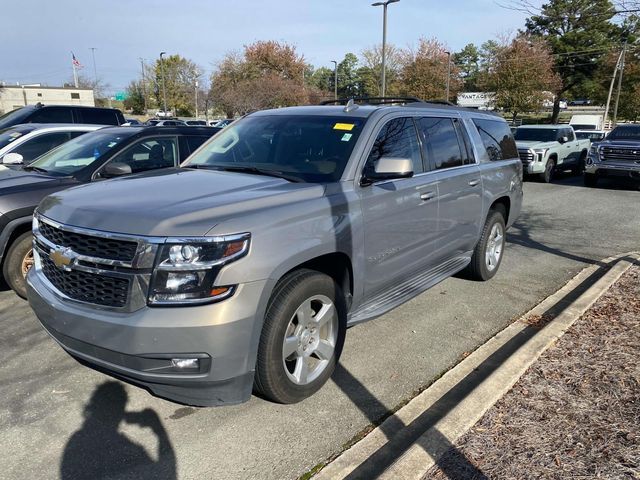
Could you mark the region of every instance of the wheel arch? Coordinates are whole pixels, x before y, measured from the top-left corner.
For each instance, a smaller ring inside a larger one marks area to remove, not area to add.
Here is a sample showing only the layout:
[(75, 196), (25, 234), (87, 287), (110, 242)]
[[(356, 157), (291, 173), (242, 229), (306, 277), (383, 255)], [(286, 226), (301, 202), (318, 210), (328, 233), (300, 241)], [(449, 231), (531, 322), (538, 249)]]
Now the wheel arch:
[(20, 217), (9, 222), (5, 227), (0, 235), (0, 267), (3, 266), (6, 259), (6, 254), (11, 245), (17, 238), (19, 236), (26, 232), (31, 231), (32, 217), (28, 216), (29, 217)]

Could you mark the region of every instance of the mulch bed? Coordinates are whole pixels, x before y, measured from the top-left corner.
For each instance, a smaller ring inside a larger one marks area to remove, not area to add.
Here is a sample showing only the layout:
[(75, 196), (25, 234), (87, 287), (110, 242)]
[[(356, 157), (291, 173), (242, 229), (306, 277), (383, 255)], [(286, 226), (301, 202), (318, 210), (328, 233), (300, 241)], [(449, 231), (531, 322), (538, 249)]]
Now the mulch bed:
[(594, 306), (579, 319), (555, 345), (545, 352), (508, 393), (438, 462), (424, 479), (584, 479), (588, 478), (617, 479), (640, 479), (640, 267), (634, 265)]

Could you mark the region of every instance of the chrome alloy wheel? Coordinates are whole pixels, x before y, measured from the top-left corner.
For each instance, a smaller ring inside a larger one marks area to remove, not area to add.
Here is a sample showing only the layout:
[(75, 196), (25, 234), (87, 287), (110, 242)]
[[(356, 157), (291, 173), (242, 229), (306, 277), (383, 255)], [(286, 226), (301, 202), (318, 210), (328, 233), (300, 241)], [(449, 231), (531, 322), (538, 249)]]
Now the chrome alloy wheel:
[(338, 314), (332, 300), (325, 295), (315, 295), (304, 301), (297, 309), (290, 320), (286, 330), (283, 345), (283, 362), (286, 374), (293, 383), (300, 385), (307, 385), (319, 377), (326, 368), (334, 353), (338, 332)]
[(495, 223), (491, 229), (485, 252), (485, 259), (487, 270), (491, 272), (496, 269), (500, 261), (504, 246), (504, 229), (500, 223)]
[(21, 273), (25, 278), (29, 270), (33, 267), (34, 261), (34, 256), (33, 251), (34, 250), (30, 249), (29, 250), (24, 257), (21, 263)]

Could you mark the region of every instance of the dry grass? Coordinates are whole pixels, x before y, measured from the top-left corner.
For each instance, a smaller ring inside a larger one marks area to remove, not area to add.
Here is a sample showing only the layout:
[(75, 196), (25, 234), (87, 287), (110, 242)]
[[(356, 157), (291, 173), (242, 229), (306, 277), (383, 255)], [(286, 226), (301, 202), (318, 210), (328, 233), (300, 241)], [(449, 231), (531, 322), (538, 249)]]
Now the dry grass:
[[(508, 394), (499, 401), (438, 463), (425, 478), (432, 479), (578, 479), (593, 478), (616, 479), (640, 479), (640, 267), (634, 266), (551, 348), (531, 367)], [(545, 324), (544, 319), (531, 319), (532, 325)]]

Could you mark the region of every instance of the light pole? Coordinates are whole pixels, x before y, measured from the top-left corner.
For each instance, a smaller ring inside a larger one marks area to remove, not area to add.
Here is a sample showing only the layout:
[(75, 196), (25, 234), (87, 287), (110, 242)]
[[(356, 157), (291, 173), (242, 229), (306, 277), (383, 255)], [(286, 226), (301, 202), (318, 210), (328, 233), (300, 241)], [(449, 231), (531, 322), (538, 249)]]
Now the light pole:
[(195, 83), (195, 115), (196, 121), (198, 118), (198, 81), (196, 78)]
[(94, 47), (90, 47), (90, 49), (92, 52), (92, 57), (94, 73), (94, 89), (97, 87), (98, 81), (96, 64), (95, 57), (95, 50), (98, 49)]
[(144, 105), (144, 114), (147, 115), (147, 102), (146, 95), (147, 91), (146, 87), (145, 70), (144, 59), (140, 57), (139, 58), (141, 64), (142, 86), (142, 93)]
[(338, 83), (337, 65), (338, 65), (337, 61), (333, 60), (330, 62), (334, 63), (334, 99), (338, 100), (338, 96), (337, 92), (338, 88), (337, 81)]
[(450, 93), (450, 86), (451, 64), (451, 52), (448, 51), (444, 53), (448, 54), (447, 55), (447, 69), (446, 90), (446, 99), (447, 103), (449, 101)]
[(387, 20), (387, 8), (390, 3), (395, 3), (401, 0), (385, 0), (387, 1), (374, 3), (371, 5), (375, 7), (379, 6), (383, 6), (383, 29), (382, 52), (382, 63), (381, 86), (381, 96), (384, 97), (386, 92), (386, 42)]
[(160, 53), (160, 63), (162, 80), (163, 92), (163, 105), (164, 117), (168, 116), (167, 115), (166, 91), (166, 86), (163, 60), (163, 56), (167, 53), (163, 51), (163, 52)]

